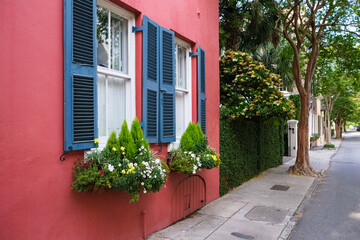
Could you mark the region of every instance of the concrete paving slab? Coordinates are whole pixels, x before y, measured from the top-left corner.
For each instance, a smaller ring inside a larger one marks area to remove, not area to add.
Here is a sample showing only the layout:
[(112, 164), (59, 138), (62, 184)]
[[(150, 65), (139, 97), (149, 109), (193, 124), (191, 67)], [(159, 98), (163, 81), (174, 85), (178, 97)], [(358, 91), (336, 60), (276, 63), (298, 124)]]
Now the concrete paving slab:
[(260, 240), (276, 240), (281, 233), (283, 226), (268, 224), (258, 222), (244, 221), (234, 219), (230, 219), (225, 223), (210, 236), (206, 240), (217, 240), (221, 239), (232, 240), (237, 240), (242, 239), (235, 235), (238, 233), (244, 235), (253, 237), (253, 239)]
[(196, 213), (195, 217), (193, 217), (193, 221), (188, 221), (188, 219), (178, 222), (173, 225), (158, 232), (152, 235), (148, 240), (159, 240), (154, 237), (168, 239), (177, 239), (175, 240), (190, 239), (196, 240), (204, 239), (208, 236), (225, 222), (228, 219), (224, 217), (203, 215), (203, 214)]
[(288, 210), (283, 209), (279, 208), (260, 206), (255, 206), (250, 212), (245, 215), (245, 217), (251, 220), (260, 221), (262, 221), (274, 223), (281, 223), (284, 219), (286, 216), (288, 212)]
[(231, 200), (233, 199), (222, 198), (220, 198), (216, 200), (207, 205), (198, 211), (198, 213), (203, 214), (218, 216), (225, 217), (230, 217), (240, 210), (240, 209), (246, 205), (247, 204), (242, 202)]

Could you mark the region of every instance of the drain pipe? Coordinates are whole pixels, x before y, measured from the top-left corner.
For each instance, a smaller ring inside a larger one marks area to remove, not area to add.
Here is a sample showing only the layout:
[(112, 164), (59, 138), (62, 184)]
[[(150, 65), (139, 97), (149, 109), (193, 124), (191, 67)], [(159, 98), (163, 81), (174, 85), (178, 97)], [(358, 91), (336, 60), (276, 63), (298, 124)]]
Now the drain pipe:
[(143, 220), (143, 234), (144, 240), (146, 240), (147, 233), (146, 228), (147, 223), (146, 218), (147, 210), (143, 210), (142, 212)]

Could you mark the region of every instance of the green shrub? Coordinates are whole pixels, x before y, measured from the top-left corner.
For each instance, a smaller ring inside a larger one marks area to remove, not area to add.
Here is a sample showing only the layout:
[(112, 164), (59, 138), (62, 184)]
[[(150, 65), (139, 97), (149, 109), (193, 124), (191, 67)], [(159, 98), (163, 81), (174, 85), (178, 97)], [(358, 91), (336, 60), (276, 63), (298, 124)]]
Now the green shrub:
[(315, 141), (319, 139), (320, 135), (316, 133), (317, 134), (312, 134), (310, 138), (311, 141)]
[(331, 136), (334, 136), (335, 134), (335, 129), (332, 128), (331, 131)]
[(248, 53), (236, 52), (229, 50), (223, 54), (220, 60), (220, 102), (225, 110), (224, 114), (228, 117), (233, 118), (246, 118), (250, 119), (257, 118), (279, 118), (284, 119), (293, 118), (294, 107), (292, 102), (285, 98), (279, 87), (282, 84), (279, 76), (270, 72), (261, 62), (254, 61)]
[(195, 139), (199, 139), (199, 137), (197, 129), (194, 128), (194, 125), (191, 121), (188, 125), (188, 126), (185, 131), (181, 137), (180, 142), (180, 148), (181, 148), (186, 151), (191, 151), (194, 146), (195, 142), (194, 141)]
[(325, 148), (335, 148), (335, 145), (333, 144), (326, 144), (322, 147)]
[(126, 120), (124, 120), (124, 122), (121, 128), (121, 132), (119, 138), (119, 142), (121, 154), (124, 158), (125, 157), (130, 160), (134, 160), (137, 152), (137, 149), (132, 136), (129, 131), (128, 126)]
[(141, 148), (143, 145), (148, 151), (149, 149), (149, 144), (147, 140), (145, 138), (139, 122), (137, 118), (136, 117), (132, 123), (131, 128), (131, 134), (134, 140), (135, 146), (136, 144), (137, 149)]
[(190, 122), (187, 128), (181, 138), (179, 148), (171, 150), (168, 156), (169, 166), (171, 170), (191, 175), (194, 174), (202, 168), (206, 169), (210, 169), (215, 167), (219, 167), (221, 162), (219, 156), (215, 151), (215, 150), (208, 147), (208, 142), (205, 136), (202, 132), (200, 125)]

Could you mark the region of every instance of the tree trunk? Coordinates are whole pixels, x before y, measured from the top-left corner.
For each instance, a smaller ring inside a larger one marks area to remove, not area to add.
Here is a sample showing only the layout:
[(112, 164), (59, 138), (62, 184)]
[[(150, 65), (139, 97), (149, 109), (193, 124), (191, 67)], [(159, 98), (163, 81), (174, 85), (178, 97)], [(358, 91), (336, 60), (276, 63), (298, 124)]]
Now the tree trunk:
[(336, 134), (336, 138), (339, 139), (341, 138), (341, 130), (342, 122), (340, 118), (338, 121), (335, 121), (335, 128)]
[(300, 119), (298, 129), (298, 143), (297, 156), (295, 164), (289, 168), (288, 172), (296, 174), (300, 174), (310, 176), (316, 176), (316, 172), (313, 168), (310, 163), (309, 152), (309, 111), (309, 95), (301, 96), (301, 108)]
[(331, 144), (331, 128), (330, 113), (330, 109), (326, 108), (325, 113), (325, 140), (326, 144)]

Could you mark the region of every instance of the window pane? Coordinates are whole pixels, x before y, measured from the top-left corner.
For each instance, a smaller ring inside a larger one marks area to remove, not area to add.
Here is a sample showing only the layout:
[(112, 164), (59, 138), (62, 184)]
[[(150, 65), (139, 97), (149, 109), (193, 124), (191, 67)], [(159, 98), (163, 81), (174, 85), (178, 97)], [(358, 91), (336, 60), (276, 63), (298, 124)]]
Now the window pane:
[(177, 53), (176, 62), (176, 86), (181, 88), (186, 89), (186, 49), (183, 47), (179, 45), (177, 45), (176, 55)]
[(121, 129), (121, 126), (125, 118), (125, 80), (118, 78), (113, 77), (109, 77), (108, 80), (108, 105), (109, 103), (108, 113), (107, 118), (108, 116), (108, 133), (110, 134), (113, 130), (119, 133)]
[(185, 129), (186, 126), (184, 125), (186, 124), (185, 119), (185, 93), (183, 92), (176, 91), (176, 138), (179, 139), (180, 139), (182, 134), (184, 133)]
[(99, 137), (107, 136), (106, 135), (106, 76), (102, 74), (98, 74), (97, 79), (97, 85), (98, 87), (97, 91), (98, 95), (98, 131)]
[(108, 10), (101, 7), (97, 6), (97, 38), (98, 42), (97, 51), (97, 65), (105, 67), (108, 67), (109, 52), (108, 37)]
[(117, 70), (124, 73), (127, 73), (127, 27), (128, 23), (127, 20), (113, 13), (111, 13), (111, 69)]

